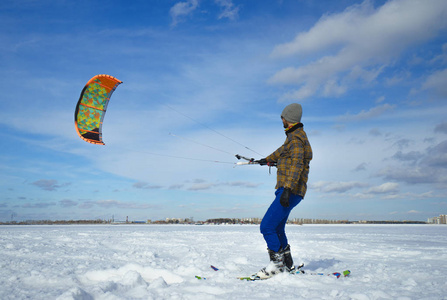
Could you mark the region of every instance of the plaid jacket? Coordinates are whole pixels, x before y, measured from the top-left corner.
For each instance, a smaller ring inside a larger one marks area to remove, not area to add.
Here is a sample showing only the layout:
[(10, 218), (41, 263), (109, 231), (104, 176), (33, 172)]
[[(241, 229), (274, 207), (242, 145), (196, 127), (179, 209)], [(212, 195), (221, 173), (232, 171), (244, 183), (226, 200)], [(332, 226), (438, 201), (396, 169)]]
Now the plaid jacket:
[(290, 188), (292, 193), (304, 197), (306, 193), (309, 169), (309, 164), (312, 157), (312, 150), (306, 134), (301, 123), (299, 123), (286, 131), (287, 138), (283, 145), (265, 159), (269, 162), (277, 162), (277, 189), (281, 187)]

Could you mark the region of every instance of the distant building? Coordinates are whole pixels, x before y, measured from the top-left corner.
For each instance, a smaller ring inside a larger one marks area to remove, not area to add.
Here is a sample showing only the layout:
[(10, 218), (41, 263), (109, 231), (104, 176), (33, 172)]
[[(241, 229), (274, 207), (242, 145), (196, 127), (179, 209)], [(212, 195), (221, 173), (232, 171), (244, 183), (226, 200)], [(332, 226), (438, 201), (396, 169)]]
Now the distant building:
[(427, 221), (427, 223), (432, 224), (447, 224), (447, 223), (446, 219), (447, 215), (443, 214), (445, 215), (441, 215), (438, 217), (429, 218)]

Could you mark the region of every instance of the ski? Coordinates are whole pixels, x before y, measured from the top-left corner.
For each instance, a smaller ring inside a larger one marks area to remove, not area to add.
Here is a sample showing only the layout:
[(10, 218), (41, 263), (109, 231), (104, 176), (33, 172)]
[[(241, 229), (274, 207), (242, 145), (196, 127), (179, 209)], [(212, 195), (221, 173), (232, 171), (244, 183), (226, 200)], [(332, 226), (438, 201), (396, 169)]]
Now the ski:
[[(272, 277), (262, 279), (258, 276), (256, 274), (252, 274), (254, 275), (243, 277), (237, 277), (237, 279), (249, 281), (265, 280), (270, 278)], [(304, 263), (301, 264), (297, 266), (293, 266), (295, 267), (290, 271), (290, 274), (294, 274), (300, 272), (302, 271), (300, 270), (304, 267)]]
[[(324, 273), (307, 271), (303, 269), (304, 265), (304, 263), (294, 267), (290, 272), (287, 272), (291, 275), (311, 275), (330, 276), (334, 276), (337, 278), (343, 277), (347, 277), (351, 274), (351, 270), (345, 270), (341, 272)], [(254, 274), (250, 276), (246, 276), (238, 277), (236, 278), (243, 281), (252, 281), (265, 280), (274, 277), (274, 276), (267, 278), (262, 279), (255, 274)], [(199, 280), (205, 280), (208, 278), (201, 276), (197, 276), (196, 274), (195, 278)], [(214, 271), (218, 271), (219, 269), (212, 265), (210, 266)]]
[(328, 276), (334, 276), (337, 278), (350, 276), (351, 272), (350, 270), (345, 270), (341, 272), (327, 273), (309, 272), (302, 270), (301, 270), (294, 273), (290, 273), (294, 275), (297, 274), (313, 275)]
[[(345, 277), (349, 276), (351, 274), (351, 270), (347, 270), (340, 272), (327, 273), (311, 272), (303, 270), (304, 264), (302, 264), (298, 266), (294, 266), (296, 267), (288, 273), (294, 275), (300, 275), (298, 274), (305, 275), (311, 275), (330, 276), (335, 276), (336, 278)], [(268, 278), (262, 279), (259, 277), (255, 275), (250, 275), (252, 276), (238, 277), (237, 278), (237, 279), (245, 281), (250, 281), (265, 280), (274, 277), (274, 276)]]
[[(196, 275), (195, 278), (199, 280), (205, 280), (208, 278)], [(215, 271), (218, 271), (219, 269), (212, 265), (209, 266)]]

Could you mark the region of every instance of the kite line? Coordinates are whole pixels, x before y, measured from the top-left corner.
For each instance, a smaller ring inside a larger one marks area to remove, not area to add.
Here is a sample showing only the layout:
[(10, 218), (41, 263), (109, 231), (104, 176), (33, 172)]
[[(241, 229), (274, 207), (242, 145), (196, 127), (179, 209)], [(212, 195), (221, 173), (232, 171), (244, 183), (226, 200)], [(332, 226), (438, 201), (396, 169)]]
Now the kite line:
[[(93, 76), (86, 84), (82, 91), (75, 110), (75, 128), (80, 138), (87, 142), (98, 145), (104, 145), (102, 137), (102, 126), (105, 113), (111, 96), (115, 90), (122, 81), (112, 76), (104, 74)], [(258, 152), (209, 126), (195, 119), (181, 111), (167, 104), (159, 102), (161, 104), (190, 120), (226, 139), (262, 157), (265, 156)], [(239, 155), (235, 155), (227, 151), (171, 133), (169, 135), (186, 140), (186, 141), (236, 157), (238, 160), (242, 159), (247, 160), (250, 164), (254, 164), (254, 159), (249, 159)], [(229, 164), (237, 164), (230, 162), (186, 157), (155, 153), (144, 151), (140, 151), (132, 149), (134, 151), (147, 153), (152, 155), (180, 159)], [(237, 163), (241, 165), (246, 163)]]
[[(161, 104), (183, 116), (202, 126), (223, 137), (231, 141), (248, 150), (262, 157), (266, 156), (260, 153), (241, 143), (227, 136), (205, 124), (189, 116), (178, 110), (167, 104), (163, 103)], [(228, 152), (206, 145), (194, 141), (190, 141), (203, 146), (217, 150), (223, 152), (228, 153)]]

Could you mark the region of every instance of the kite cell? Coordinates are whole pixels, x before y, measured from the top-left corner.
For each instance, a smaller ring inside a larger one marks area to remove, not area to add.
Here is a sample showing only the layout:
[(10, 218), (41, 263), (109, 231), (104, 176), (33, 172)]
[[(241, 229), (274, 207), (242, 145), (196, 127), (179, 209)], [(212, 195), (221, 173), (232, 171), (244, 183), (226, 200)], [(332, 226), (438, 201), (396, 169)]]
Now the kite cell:
[(109, 100), (112, 94), (118, 85), (123, 82), (109, 75), (101, 74), (103, 75), (96, 75), (88, 81), (81, 93), (80, 98), (77, 104), (75, 112), (75, 127), (79, 136), (84, 140), (90, 143), (95, 144), (104, 145), (102, 138), (102, 124)]

